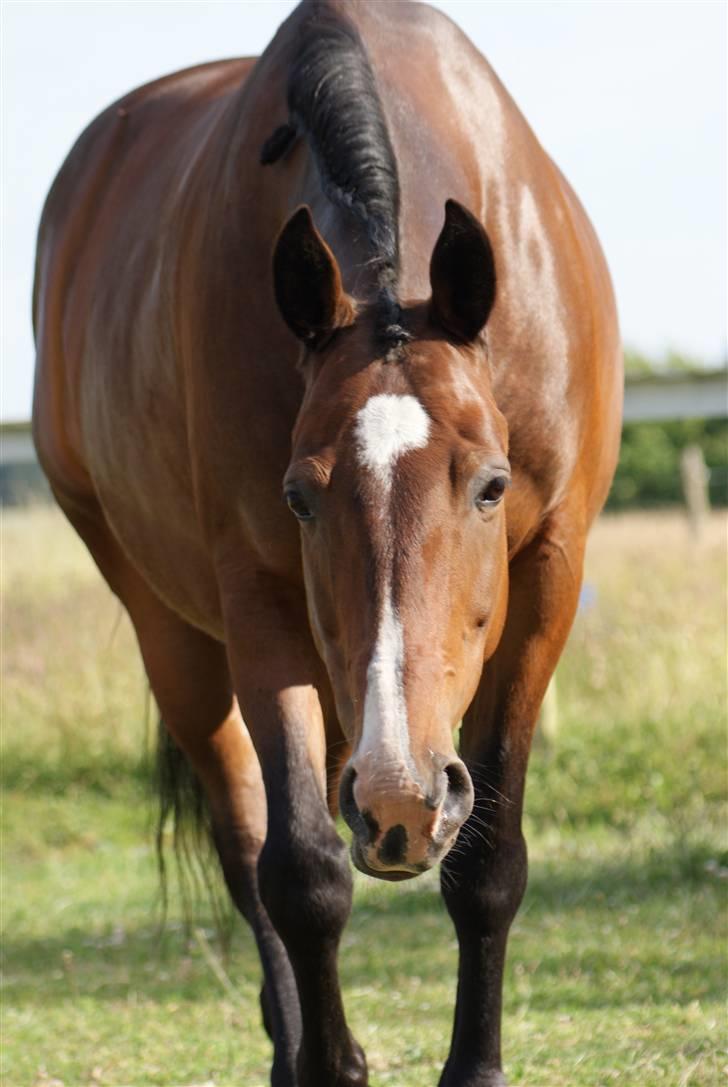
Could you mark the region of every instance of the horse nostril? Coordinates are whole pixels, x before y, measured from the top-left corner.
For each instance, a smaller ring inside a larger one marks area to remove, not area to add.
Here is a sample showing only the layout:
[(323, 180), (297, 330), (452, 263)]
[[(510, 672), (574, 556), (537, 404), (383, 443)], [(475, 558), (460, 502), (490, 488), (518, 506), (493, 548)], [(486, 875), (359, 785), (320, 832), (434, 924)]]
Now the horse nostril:
[(427, 794), (425, 798), (425, 804), (428, 809), (432, 811), (438, 811), (445, 799), (448, 788), (448, 780), (444, 770), (437, 770), (432, 791)]
[(339, 793), (339, 805), (341, 814), (349, 827), (355, 831), (360, 818), (354, 795), (354, 786), (356, 778), (356, 771), (349, 765), (344, 771), (340, 780)]
[(461, 761), (457, 760), (450, 763), (444, 769), (448, 785), (445, 807), (449, 816), (462, 822), (470, 816), (473, 807), (474, 793), (472, 782), (469, 774), (465, 766)]
[(458, 760), (445, 764), (445, 758), (440, 756), (436, 758), (436, 771), (432, 791), (426, 796), (425, 803), (430, 810), (436, 811), (445, 804), (450, 809), (462, 806), (472, 794), (472, 784), (467, 770), (462, 762)]
[(461, 796), (469, 792), (472, 788), (471, 782), (465, 766), (462, 762), (457, 761), (449, 764), (443, 769), (448, 779), (448, 788), (451, 794)]
[(374, 843), (379, 833), (379, 826), (377, 822), (369, 811), (359, 811), (354, 795), (354, 788), (357, 776), (356, 771), (353, 767), (349, 765), (342, 775), (339, 790), (339, 806), (341, 814), (349, 827), (356, 835), (370, 845)]

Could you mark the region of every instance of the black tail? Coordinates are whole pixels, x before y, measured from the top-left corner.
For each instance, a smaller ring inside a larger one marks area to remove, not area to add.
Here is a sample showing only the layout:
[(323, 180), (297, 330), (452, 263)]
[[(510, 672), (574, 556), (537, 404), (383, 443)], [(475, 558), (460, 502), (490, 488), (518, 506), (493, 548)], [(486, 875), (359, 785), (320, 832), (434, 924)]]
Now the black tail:
[(168, 830), (171, 830), (171, 842), (177, 879), (186, 926), (190, 929), (194, 917), (199, 914), (203, 902), (207, 902), (212, 910), (215, 927), (221, 937), (229, 931), (231, 914), (224, 895), (220, 869), (214, 845), (211, 821), (201, 785), (189, 762), (160, 718), (158, 726), (156, 762), (154, 782), (158, 799), (158, 813), (156, 829), (156, 848), (162, 900), (162, 921), (166, 919), (169, 901), (169, 885), (167, 856)]

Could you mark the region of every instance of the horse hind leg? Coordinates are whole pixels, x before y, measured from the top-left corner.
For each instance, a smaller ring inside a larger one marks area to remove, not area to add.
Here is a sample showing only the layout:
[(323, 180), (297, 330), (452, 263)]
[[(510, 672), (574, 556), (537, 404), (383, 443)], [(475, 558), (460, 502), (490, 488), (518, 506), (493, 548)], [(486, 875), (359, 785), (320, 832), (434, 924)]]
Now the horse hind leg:
[(88, 513), (74, 508), (66, 511), (113, 591), (118, 595), (131, 616), (149, 680), (166, 729), (191, 766), (203, 792), (209, 811), (214, 841), (229, 892), (235, 904), (253, 929), (263, 968), (264, 980), (262, 999), (264, 1023), (275, 1045), (271, 1080), (273, 1087), (296, 1087), (295, 1065), (301, 1034), (301, 1017), (296, 985), (286, 951), (269, 919), (258, 892), (257, 863), (266, 835), (266, 800), (259, 762), (233, 692), (224, 646), (183, 621), (163, 604), (125, 558), (99, 512)]
[[(295, 1061), (300, 1042), (300, 1012), (294, 977), (283, 945), (273, 928), (258, 893), (257, 862), (266, 836), (266, 803), (259, 763), (232, 691), (223, 646), (168, 614), (163, 629), (156, 626), (147, 634), (148, 615), (138, 629), (140, 644), (151, 683), (167, 728), (190, 762), (202, 786), (210, 812), (213, 837), (228, 889), (236, 906), (253, 929), (264, 972), (262, 1001), (264, 1023), (275, 1045), (271, 1080), (273, 1087), (291, 1087), (295, 1082)], [(170, 624), (176, 627), (174, 656), (170, 653)]]
[(272, 1077), (273, 1087), (292, 1087), (296, 1054), (300, 1041), (300, 1014), (294, 979), (285, 949), (272, 927), (258, 894), (257, 859), (265, 839), (266, 827), (265, 798), (258, 761), (234, 696), (228, 713), (206, 742), (181, 731), (179, 717), (170, 722), (165, 719), (163, 726), (183, 752), (203, 790), (211, 820), (211, 834), (221, 865), (227, 887), (234, 904), (252, 928), (263, 967), (264, 978), (259, 997), (263, 1024), (276, 1049)]

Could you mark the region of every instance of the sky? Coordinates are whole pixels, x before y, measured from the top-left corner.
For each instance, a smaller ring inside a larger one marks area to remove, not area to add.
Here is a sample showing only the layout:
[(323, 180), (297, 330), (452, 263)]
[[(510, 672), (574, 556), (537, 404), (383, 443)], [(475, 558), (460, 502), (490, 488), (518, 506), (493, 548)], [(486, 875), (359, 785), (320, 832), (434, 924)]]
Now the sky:
[[(450, 15), (489, 59), (545, 147), (575, 187), (600, 235), (615, 283), (624, 340), (628, 347), (658, 358), (673, 350), (715, 366), (726, 359), (726, 5), (720, 0), (504, 0), (440, 0), (436, 5)], [(35, 236), (44, 197), (59, 166), (79, 133), (105, 105), (140, 83), (185, 66), (225, 56), (259, 54), (294, 4), (285, 0), (72, 0), (0, 0), (2, 49), (0, 83), (2, 189), (0, 251), (2, 277), (0, 418), (26, 419), (30, 412), (34, 352), (29, 318)]]

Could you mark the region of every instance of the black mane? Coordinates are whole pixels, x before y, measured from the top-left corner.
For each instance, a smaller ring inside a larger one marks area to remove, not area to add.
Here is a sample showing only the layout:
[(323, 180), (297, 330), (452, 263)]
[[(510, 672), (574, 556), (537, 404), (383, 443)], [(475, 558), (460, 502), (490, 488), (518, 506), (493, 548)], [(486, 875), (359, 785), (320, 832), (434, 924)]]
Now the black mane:
[(281, 158), (300, 135), (306, 134), (314, 155), (325, 194), (337, 206), (351, 213), (364, 227), (379, 295), (380, 331), (387, 341), (394, 342), (409, 338), (401, 326), (396, 291), (399, 262), (399, 183), (396, 161), (370, 62), (356, 27), (324, 2), (312, 2), (301, 31), (299, 44), (290, 70), (287, 93), (290, 120), (271, 135), (261, 150), (261, 163), (267, 165)]

